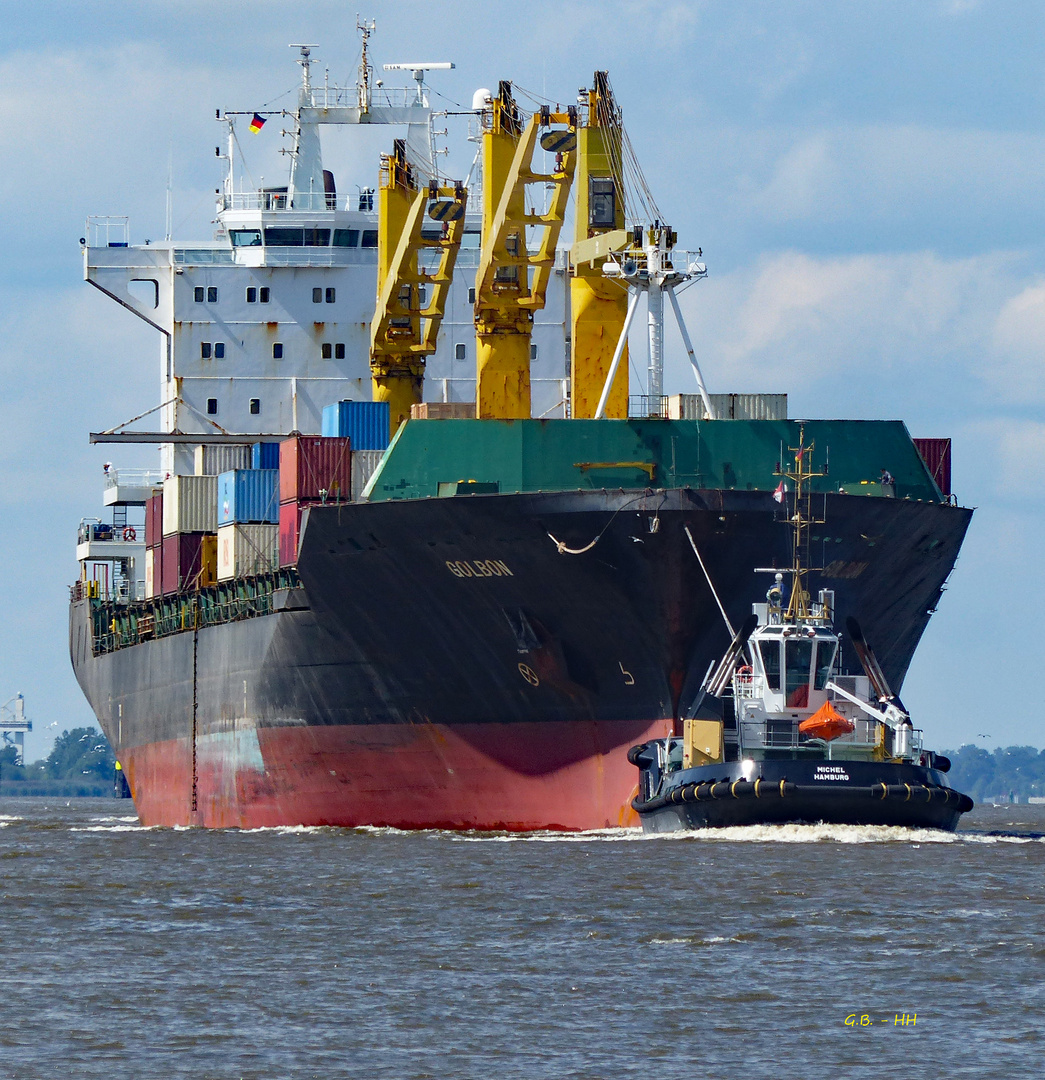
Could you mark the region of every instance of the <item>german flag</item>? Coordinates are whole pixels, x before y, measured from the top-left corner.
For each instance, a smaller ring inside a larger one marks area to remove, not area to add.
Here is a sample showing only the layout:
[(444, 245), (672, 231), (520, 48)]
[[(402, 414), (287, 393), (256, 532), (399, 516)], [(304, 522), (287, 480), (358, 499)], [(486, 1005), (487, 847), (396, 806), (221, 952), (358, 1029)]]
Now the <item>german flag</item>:
[(265, 118), (264, 118), (255, 112), (249, 126), (250, 133), (258, 133), (262, 128), (266, 122)]

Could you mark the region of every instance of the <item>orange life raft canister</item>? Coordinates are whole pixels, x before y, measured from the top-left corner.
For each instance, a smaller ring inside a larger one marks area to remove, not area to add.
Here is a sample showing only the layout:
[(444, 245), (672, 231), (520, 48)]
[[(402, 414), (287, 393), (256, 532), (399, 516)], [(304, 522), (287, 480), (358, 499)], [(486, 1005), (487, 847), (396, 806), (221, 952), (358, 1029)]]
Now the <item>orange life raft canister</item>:
[(828, 700), (815, 713), (799, 724), (799, 733), (826, 741), (830, 741), (843, 735), (852, 733), (855, 729), (854, 723), (839, 713)]

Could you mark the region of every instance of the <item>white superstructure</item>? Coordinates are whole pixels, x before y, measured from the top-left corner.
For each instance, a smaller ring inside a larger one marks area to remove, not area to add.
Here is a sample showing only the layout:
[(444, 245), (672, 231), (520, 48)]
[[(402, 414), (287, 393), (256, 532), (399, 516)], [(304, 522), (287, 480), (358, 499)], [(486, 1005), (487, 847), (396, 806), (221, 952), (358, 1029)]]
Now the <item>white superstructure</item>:
[[(218, 117), (229, 128), (225, 183), (217, 193), (217, 229), (212, 240), (185, 243), (173, 241), (130, 246), (127, 219), (91, 218), (84, 244), (85, 279), (154, 327), (160, 333), (160, 421), (150, 429), (187, 435), (320, 433), (323, 407), (340, 399), (371, 400), (370, 323), (376, 301), (377, 221), (372, 192), (338, 195), (335, 176), (323, 168), (320, 128), (324, 126), (392, 125), (389, 141), (405, 127), (407, 154), (421, 175), (434, 175), (433, 115), (423, 77), (426, 69), (449, 66), (432, 63), (389, 65), (414, 71), (415, 89), (384, 90), (374, 83), (365, 48), (369, 27), (364, 27), (364, 53), (355, 87), (313, 86), (311, 45), (297, 46), (303, 75), (296, 109), (287, 114), (295, 126), (287, 185), (243, 188), (246, 171), (236, 159), (235, 125), (256, 114), (226, 113)], [(472, 401), (475, 397), (474, 287), (480, 240), (480, 218), (469, 216), (436, 352), (427, 363), (424, 396), (427, 401)], [(566, 342), (566, 258), (561, 252), (544, 310), (537, 314), (532, 343), (533, 416), (565, 416)], [(194, 446), (164, 443), (163, 473), (192, 473)]]

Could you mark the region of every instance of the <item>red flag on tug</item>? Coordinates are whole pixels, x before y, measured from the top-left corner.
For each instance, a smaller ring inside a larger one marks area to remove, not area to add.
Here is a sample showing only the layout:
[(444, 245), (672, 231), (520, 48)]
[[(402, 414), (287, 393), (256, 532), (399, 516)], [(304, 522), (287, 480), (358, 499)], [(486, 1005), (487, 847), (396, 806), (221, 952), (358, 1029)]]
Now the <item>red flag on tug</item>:
[(773, 494), (773, 497), (776, 502), (782, 504), (784, 501), (784, 497), (787, 491), (786, 486), (782, 480), (778, 485)]

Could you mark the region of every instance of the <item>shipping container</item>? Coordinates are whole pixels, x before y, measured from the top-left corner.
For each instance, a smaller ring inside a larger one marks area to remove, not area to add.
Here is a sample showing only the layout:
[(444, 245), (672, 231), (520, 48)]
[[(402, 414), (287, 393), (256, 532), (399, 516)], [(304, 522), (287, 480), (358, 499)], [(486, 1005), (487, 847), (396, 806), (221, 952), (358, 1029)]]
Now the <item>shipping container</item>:
[[(466, 419), (475, 418), (476, 414), (475, 402), (424, 402), (411, 405), (410, 419)], [(352, 448), (356, 448), (355, 442)]]
[(197, 446), (195, 450), (195, 474), (202, 476), (217, 476), (224, 472), (251, 467), (252, 447), (247, 444), (211, 444)]
[(259, 442), (253, 444), (251, 448), (251, 462), (250, 467), (254, 469), (279, 469), (279, 442)]
[(228, 580), (232, 578), (272, 572), (279, 567), (279, 524), (230, 524), (221, 527), (217, 534), (217, 580)]
[(277, 524), (279, 520), (279, 469), (248, 469), (222, 473), (217, 479), (217, 527), (233, 523), (262, 523)]
[(208, 538), (203, 533), (179, 533), (164, 537), (162, 547), (162, 564), (161, 573), (162, 593), (168, 594), (184, 591), (191, 591), (210, 583), (207, 579), (204, 541)]
[[(787, 394), (710, 394), (709, 399), (718, 419), (753, 420), (787, 420)], [(668, 396), (668, 418), (676, 420), (702, 420), (708, 417), (700, 394), (680, 394)]]
[(357, 501), (361, 499), (364, 489), (376, 470), (384, 455), (385, 451), (369, 450), (357, 451), (353, 449), (351, 460), (351, 491), (353, 499)]
[(147, 548), (156, 547), (162, 543), (163, 531), (163, 497), (161, 492), (148, 499), (146, 506), (145, 533), (145, 540)]
[(154, 598), (162, 594), (162, 545), (158, 547), (148, 548), (146, 552), (145, 575), (145, 594), (148, 599)]
[(948, 497), (952, 494), (951, 487), (951, 438), (936, 438), (924, 439), (914, 438), (913, 441), (929, 472), (944, 496)]
[(168, 477), (164, 484), (162, 512), (163, 532), (164, 537), (181, 533), (214, 533), (217, 528), (217, 476), (203, 475), (193, 476), (177, 475)]
[(388, 445), (390, 438), (390, 407), (388, 402), (356, 401), (345, 400), (324, 407), (322, 417), (322, 434), (326, 437), (344, 437), (350, 439), (353, 450), (384, 450)]
[(280, 566), (295, 565), (297, 561), (301, 524), (305, 510), (311, 505), (317, 504), (294, 501), (280, 504), (279, 513), (279, 560)]
[(349, 438), (331, 438), (312, 436), (295, 436), (280, 443), (280, 502), (307, 501), (346, 502), (351, 498), (351, 447)]

